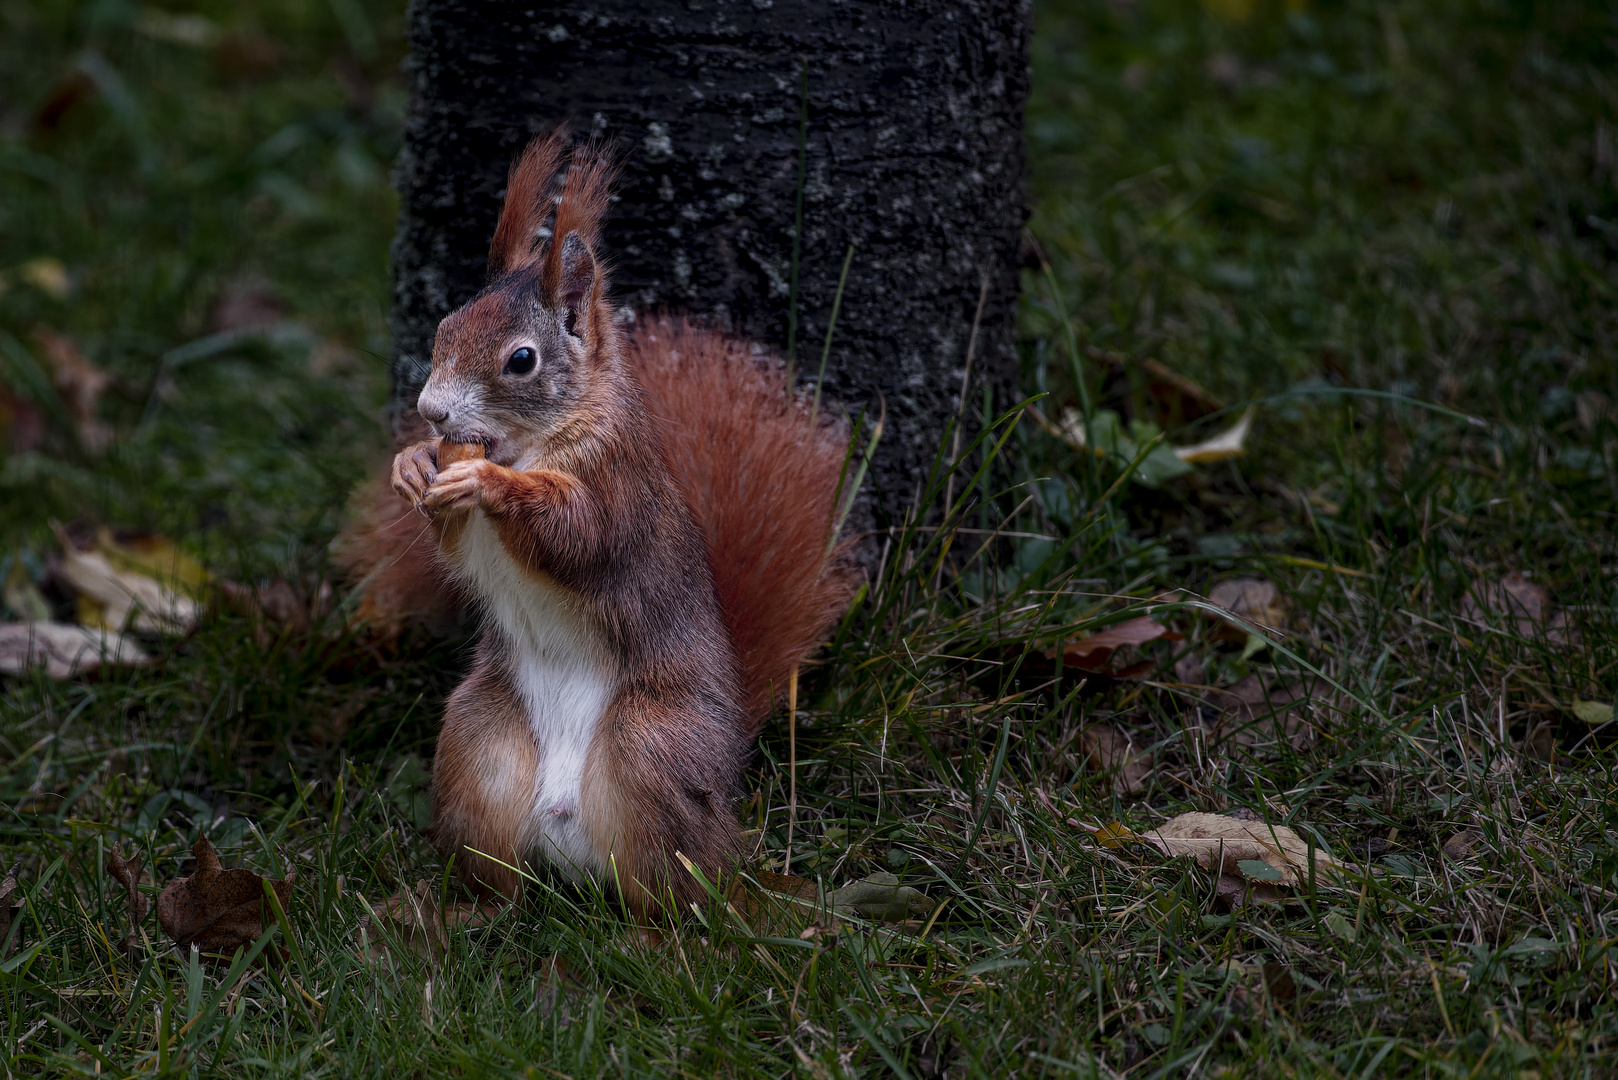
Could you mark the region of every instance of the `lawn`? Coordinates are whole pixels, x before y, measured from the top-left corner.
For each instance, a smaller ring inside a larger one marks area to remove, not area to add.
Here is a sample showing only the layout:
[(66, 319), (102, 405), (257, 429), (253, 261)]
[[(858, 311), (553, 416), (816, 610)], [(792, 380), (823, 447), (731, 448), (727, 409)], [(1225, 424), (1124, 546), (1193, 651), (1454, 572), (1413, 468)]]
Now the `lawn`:
[[(422, 833), (437, 711), (467, 659), (467, 634), (381, 640), (354, 626), (328, 552), (349, 490), (386, 456), (389, 169), (404, 108), (402, 10), (369, 0), (209, 2), (181, 8), (7, 0), (0, 7), (0, 569), (6, 619), (107, 617), (66, 584), (79, 545), (208, 572), (195, 626), (138, 636), (152, 662), (72, 679), (0, 676), (0, 835), (16, 882), (0, 904), (0, 1050), (10, 1075), (655, 1076), (1612, 1076), (1618, 1069), (1618, 809), (1614, 789), (1614, 496), (1618, 494), (1618, 20), (1601, 5), (1126, 0), (1035, 3), (1030, 255), (1019, 346), (1030, 409), (988, 400), (989, 437), (925, 494), (931, 528), (893, 531), (879, 576), (804, 678), (796, 727), (796, 810), (784, 720), (764, 736), (739, 809), (765, 871), (812, 879), (830, 904), (720, 898), (657, 941), (630, 926), (612, 897), (540, 883), (521, 907), (473, 915)], [(151, 909), (132, 927), (115, 851), (140, 858), (135, 891), (154, 904), (204, 834), (228, 866), (292, 882), (260, 952), (231, 966), (173, 946)], [(909, 904), (848, 907), (848, 887), (880, 872), (923, 894)], [(1195, 857), (1184, 813), (1241, 833), (1240, 858)], [(1185, 467), (1173, 454), (1246, 419), (1245, 452)]]

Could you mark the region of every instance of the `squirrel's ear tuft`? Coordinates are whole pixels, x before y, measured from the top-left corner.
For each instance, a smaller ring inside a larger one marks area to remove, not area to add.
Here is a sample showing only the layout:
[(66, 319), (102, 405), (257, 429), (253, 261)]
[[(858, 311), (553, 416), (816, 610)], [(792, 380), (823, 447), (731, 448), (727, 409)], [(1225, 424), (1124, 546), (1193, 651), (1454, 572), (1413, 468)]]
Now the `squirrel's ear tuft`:
[(585, 274), (582, 290), (576, 293), (582, 300), (595, 288), (600, 269), (592, 254), (610, 198), (616, 170), (608, 156), (595, 144), (575, 150), (571, 158), (562, 191), (556, 201), (555, 218), (552, 228), (554, 239), (546, 252), (541, 272), (542, 284), (547, 294), (571, 305), (567, 295), (574, 290), (578, 274)]
[(533, 139), (509, 171), (505, 200), (490, 248), (488, 269), (491, 278), (533, 263), (540, 257), (534, 250), (538, 234), (552, 208), (549, 196), (553, 178), (564, 154), (566, 131), (559, 128), (553, 135)]
[(578, 232), (568, 232), (560, 244), (559, 279), (556, 291), (557, 299), (576, 316), (587, 306), (595, 283), (597, 265), (589, 246)]

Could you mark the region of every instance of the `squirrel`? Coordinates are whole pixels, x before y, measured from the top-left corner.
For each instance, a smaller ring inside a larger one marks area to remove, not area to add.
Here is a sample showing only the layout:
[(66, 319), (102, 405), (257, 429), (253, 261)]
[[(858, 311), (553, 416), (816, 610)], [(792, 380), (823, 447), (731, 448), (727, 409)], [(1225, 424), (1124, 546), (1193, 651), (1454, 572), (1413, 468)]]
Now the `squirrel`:
[(513, 165), (490, 250), (488, 286), (439, 324), (427, 379), (386, 482), (346, 544), (348, 569), (364, 581), (363, 615), (385, 625), (442, 612), (461, 598), (480, 610), (483, 624), (470, 671), (448, 699), (434, 757), (430, 838), (474, 892), (519, 897), (524, 866), (547, 863), (565, 876), (613, 885), (637, 916), (690, 904), (705, 892), (676, 856), (688, 858), (711, 883), (732, 871), (745, 853), (734, 806), (751, 746), (792, 671), (818, 645), (849, 605), (863, 577), (848, 545), (835, 542), (849, 430), (793, 391), (782, 365), (744, 341), (667, 316), (642, 318), (627, 330), (608, 294), (607, 269), (596, 247), (615, 172), (606, 155), (590, 145), (571, 152), (563, 132), (532, 141)]

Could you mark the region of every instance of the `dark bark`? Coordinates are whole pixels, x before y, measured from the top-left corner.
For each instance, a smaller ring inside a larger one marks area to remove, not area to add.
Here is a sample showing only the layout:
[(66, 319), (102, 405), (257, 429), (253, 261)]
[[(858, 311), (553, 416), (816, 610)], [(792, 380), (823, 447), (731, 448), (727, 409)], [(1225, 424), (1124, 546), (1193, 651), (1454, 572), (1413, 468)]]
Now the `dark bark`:
[(934, 460), (945, 424), (956, 413), (973, 314), (987, 280), (966, 415), (973, 416), (986, 378), (1004, 406), (1015, 372), (1013, 327), (1020, 228), (1024, 219), (1022, 113), (1028, 86), (1028, 0), (602, 0), (587, 7), (469, 0), (415, 0), (411, 14), (413, 99), (397, 178), (403, 203), (394, 254), (398, 397), (408, 404), (425, 376), (437, 321), (479, 289), (508, 164), (529, 137), (563, 122), (616, 146), (624, 171), (604, 239), (618, 297), (641, 311), (665, 308), (707, 317), (783, 352), (787, 346), (803, 63), (807, 61), (808, 132), (796, 369), (814, 378), (845, 252), (856, 245), (827, 370), (825, 393), (851, 410), (884, 399), (889, 420), (872, 477), (889, 509), (908, 502)]

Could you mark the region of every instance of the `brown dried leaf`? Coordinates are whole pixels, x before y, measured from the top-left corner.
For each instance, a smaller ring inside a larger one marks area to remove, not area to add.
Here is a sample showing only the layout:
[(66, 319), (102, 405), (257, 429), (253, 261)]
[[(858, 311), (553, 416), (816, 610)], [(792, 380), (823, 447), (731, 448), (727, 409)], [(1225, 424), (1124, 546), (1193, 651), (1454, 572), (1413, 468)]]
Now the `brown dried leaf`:
[[(1160, 638), (1173, 641), (1182, 639), (1181, 635), (1148, 616), (1142, 616), (1107, 628), (1097, 633), (1062, 646), (1062, 658), (1064, 666), (1094, 673), (1106, 673), (1116, 677), (1141, 677), (1145, 673), (1131, 674), (1140, 664), (1117, 672), (1108, 671), (1109, 662), (1114, 652), (1122, 647), (1143, 644)], [(1047, 658), (1055, 659), (1056, 649), (1046, 651)], [(1145, 667), (1148, 671), (1151, 666), (1148, 662)]]
[[(46, 431), (44, 415), (34, 403), (16, 394), (8, 387), (0, 385), (0, 439), (12, 453), (25, 453), (37, 450), (43, 445)], [(0, 282), (0, 292), (3, 292), (3, 282)]]
[(448, 934), (449, 929), (486, 925), (501, 909), (501, 905), (458, 901), (450, 904), (447, 909), (441, 908), (432, 882), (419, 880), (412, 891), (402, 890), (373, 908), (370, 915), (361, 922), (358, 933), (363, 957), (369, 964), (375, 964), (399, 950), (414, 954), (436, 965), (446, 953), (449, 945)]
[(330, 608), (333, 593), (330, 582), (321, 579), (312, 589), (303, 589), (280, 576), (256, 586), (223, 580), (217, 583), (220, 598), (226, 607), (242, 616), (299, 632), (307, 631), (315, 621), (324, 616)]
[[(1263, 862), (1281, 874), (1281, 884), (1295, 887), (1308, 879), (1308, 844), (1289, 827), (1241, 820), (1211, 813), (1189, 812), (1173, 818), (1158, 829), (1141, 833), (1139, 837), (1170, 856), (1190, 855), (1205, 869), (1223, 874), (1244, 874), (1239, 863), (1255, 860)], [(1341, 866), (1325, 849), (1315, 847), (1315, 868), (1318, 875), (1336, 874)]]
[(1568, 622), (1566, 613), (1555, 608), (1547, 589), (1514, 570), (1492, 584), (1479, 579), (1471, 585), (1461, 601), (1461, 618), (1477, 623), (1501, 626), (1524, 638), (1542, 634), (1552, 643), (1567, 644), (1573, 640), (1573, 629)]
[(99, 419), (98, 406), (100, 396), (113, 381), (111, 376), (85, 358), (74, 338), (40, 327), (35, 335), (49, 362), (56, 387), (73, 418), (78, 437), (86, 449), (96, 453), (111, 443), (114, 436), (112, 428)]
[(1224, 873), (1219, 875), (1216, 885), (1215, 906), (1225, 910), (1234, 910), (1252, 903), (1283, 903), (1284, 897), (1273, 882), (1245, 878), (1235, 873)]
[(1080, 744), (1087, 757), (1087, 764), (1094, 771), (1113, 774), (1113, 791), (1120, 796), (1135, 797), (1144, 793), (1149, 785), (1155, 763), (1154, 755), (1138, 750), (1131, 736), (1114, 726), (1097, 724), (1085, 729), (1080, 735)]
[(6, 959), (15, 948), (15, 943), (10, 936), (16, 913), (21, 910), (22, 905), (17, 893), (19, 886), (16, 876), (17, 867), (15, 864), (0, 883), (0, 960)]
[(1555, 725), (1550, 722), (1542, 719), (1532, 723), (1523, 738), (1522, 751), (1525, 756), (1541, 762), (1553, 762), (1556, 756), (1557, 740)]
[(133, 958), (136, 954), (140, 941), (140, 927), (148, 909), (147, 899), (139, 890), (140, 860), (139, 855), (133, 855), (126, 861), (123, 856), (120, 843), (115, 843), (108, 855), (108, 873), (125, 890), (127, 907), (128, 931), (122, 943), (125, 954)]
[[(1301, 682), (1278, 688), (1267, 688), (1259, 675), (1252, 673), (1226, 689), (1215, 689), (1204, 692), (1203, 699), (1221, 712), (1213, 731), (1215, 739), (1228, 739), (1248, 748), (1263, 748), (1284, 737), (1297, 750), (1306, 749), (1315, 740), (1319, 710)], [(1312, 723), (1308, 712), (1317, 714)]]
[(1472, 856), (1484, 838), (1480, 831), (1468, 828), (1457, 832), (1444, 842), (1441, 850), (1444, 857), (1451, 861), (1460, 862)]
[[(238, 948), (248, 946), (262, 936), (274, 915), (266, 903), (264, 888), (265, 879), (247, 868), (223, 869), (213, 845), (203, 836), (192, 847), (197, 869), (189, 876), (171, 881), (160, 894), (157, 905), (158, 918), (165, 932), (182, 948), (194, 944), (204, 952), (228, 955)], [(268, 880), (284, 912), (291, 899), (292, 881), (288, 880)]]
[[(1248, 576), (1224, 580), (1214, 585), (1208, 596), (1210, 602), (1250, 621), (1268, 628), (1281, 628), (1286, 624), (1287, 607), (1275, 584), (1264, 578)], [(1219, 633), (1222, 638), (1242, 640), (1248, 632), (1245, 628), (1226, 624)]]
[(1266, 962), (1262, 968), (1262, 976), (1265, 987), (1272, 1001), (1283, 1005), (1292, 1003), (1297, 997), (1296, 984), (1291, 972), (1285, 965), (1275, 962)]

